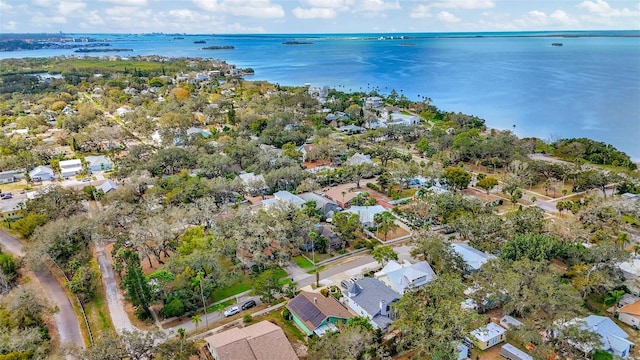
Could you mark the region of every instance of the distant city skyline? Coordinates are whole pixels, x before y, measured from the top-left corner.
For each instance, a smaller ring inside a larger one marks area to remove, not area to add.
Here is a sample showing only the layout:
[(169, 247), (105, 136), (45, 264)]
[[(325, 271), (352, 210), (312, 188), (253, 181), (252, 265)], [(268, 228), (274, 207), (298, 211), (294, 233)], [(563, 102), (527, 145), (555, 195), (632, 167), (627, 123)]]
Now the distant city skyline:
[(640, 0), (454, 0), (360, 0), (0, 0), (0, 33), (145, 33), (151, 32), (209, 34), (276, 33), (382, 33), (405, 32), (535, 31), (552, 30), (640, 30)]

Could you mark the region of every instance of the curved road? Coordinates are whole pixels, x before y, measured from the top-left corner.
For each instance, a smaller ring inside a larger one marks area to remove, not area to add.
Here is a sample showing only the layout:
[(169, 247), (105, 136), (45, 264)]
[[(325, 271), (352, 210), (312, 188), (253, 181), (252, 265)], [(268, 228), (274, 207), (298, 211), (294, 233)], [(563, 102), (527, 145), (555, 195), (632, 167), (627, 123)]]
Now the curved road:
[[(35, 272), (34, 273), (42, 287), (48, 300), (52, 302), (59, 310), (54, 316), (61, 344), (72, 344), (80, 348), (85, 348), (84, 342), (80, 328), (80, 326), (72, 305), (66, 294), (61, 286), (53, 276), (48, 269)], [(0, 229), (0, 244), (4, 246), (8, 251), (20, 257), (24, 256), (23, 245), (13, 237)]]

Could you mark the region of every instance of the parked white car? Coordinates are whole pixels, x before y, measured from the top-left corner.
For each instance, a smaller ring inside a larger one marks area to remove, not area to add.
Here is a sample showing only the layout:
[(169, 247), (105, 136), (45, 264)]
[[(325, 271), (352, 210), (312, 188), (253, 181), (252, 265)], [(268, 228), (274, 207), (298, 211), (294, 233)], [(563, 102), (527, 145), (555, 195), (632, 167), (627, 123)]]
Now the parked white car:
[(227, 317), (237, 314), (241, 311), (240, 310), (238, 306), (234, 306), (230, 308), (229, 308), (224, 311), (224, 316)]

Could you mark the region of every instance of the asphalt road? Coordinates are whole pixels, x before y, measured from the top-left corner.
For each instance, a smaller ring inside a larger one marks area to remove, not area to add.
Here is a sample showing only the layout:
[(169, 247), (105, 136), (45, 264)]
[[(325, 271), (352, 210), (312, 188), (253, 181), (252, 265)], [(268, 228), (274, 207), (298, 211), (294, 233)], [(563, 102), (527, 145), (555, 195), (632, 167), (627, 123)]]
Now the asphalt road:
[[(60, 310), (54, 316), (61, 344), (72, 344), (80, 348), (84, 348), (85, 346), (81, 332), (79, 323), (71, 303), (63, 289), (47, 268), (45, 270), (34, 272), (38, 281), (41, 285), (45, 293), (47, 300)], [(20, 257), (24, 256), (23, 246), (20, 242), (5, 232), (0, 229), (0, 243), (10, 252)]]

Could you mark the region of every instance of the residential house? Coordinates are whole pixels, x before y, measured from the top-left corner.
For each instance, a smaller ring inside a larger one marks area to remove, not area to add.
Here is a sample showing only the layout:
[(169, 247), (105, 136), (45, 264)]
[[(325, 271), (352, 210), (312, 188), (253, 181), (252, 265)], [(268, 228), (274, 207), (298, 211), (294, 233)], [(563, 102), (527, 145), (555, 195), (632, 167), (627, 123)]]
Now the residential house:
[(500, 320), (500, 325), (506, 329), (517, 328), (523, 325), (523, 323), (511, 316), (507, 315), (504, 315)]
[(327, 218), (331, 218), (334, 214), (343, 210), (338, 204), (325, 197), (312, 192), (306, 192), (298, 196), (306, 202), (310, 201), (314, 201), (316, 205), (316, 209), (322, 212)]
[(374, 226), (375, 224), (374, 218), (376, 214), (378, 214), (387, 211), (383, 206), (379, 205), (372, 206), (353, 206), (344, 211), (346, 212), (358, 214), (360, 223), (365, 226)]
[(404, 114), (403, 113), (394, 111), (394, 112), (389, 113), (387, 122), (385, 123), (388, 125), (398, 125), (405, 126), (416, 125), (420, 123), (419, 117), (414, 115)]
[(307, 156), (311, 149), (312, 145), (310, 144), (304, 144), (300, 146), (295, 149), (300, 152), (301, 156), (302, 162), (306, 162), (307, 160)]
[(52, 180), (54, 177), (54, 172), (49, 166), (43, 165), (35, 168), (29, 172), (29, 176), (32, 181), (39, 181)]
[(406, 260), (401, 264), (391, 259), (383, 268), (383, 269), (375, 274), (375, 277), (397, 293), (401, 294), (424, 285), (431, 281), (435, 278), (435, 273), (431, 267), (426, 261), (422, 261), (412, 264)]
[(214, 360), (297, 360), (298, 358), (282, 329), (276, 325), (266, 320), (243, 328), (234, 328), (209, 336), (205, 338), (207, 348), (211, 354)]
[(268, 189), (265, 179), (263, 175), (258, 175), (251, 173), (241, 172), (239, 176), (245, 187), (245, 191), (246, 191), (254, 196), (260, 194), (264, 194)]
[(373, 96), (371, 97), (366, 97), (364, 100), (364, 104), (366, 108), (373, 109), (378, 109), (382, 107), (383, 105), (383, 100), (381, 97)]
[(291, 313), (294, 323), (309, 336), (314, 334), (321, 336), (328, 331), (333, 331), (338, 330), (336, 324), (343, 323), (353, 315), (332, 296), (325, 297), (318, 293), (307, 292), (303, 291), (289, 302), (286, 307)]
[(91, 173), (109, 170), (113, 168), (114, 164), (110, 159), (103, 155), (99, 155), (97, 156), (86, 156), (85, 161), (87, 164), (88, 169)]
[(204, 138), (208, 138), (212, 135), (210, 131), (205, 129), (195, 128), (197, 127), (192, 127), (186, 130), (186, 134), (189, 136), (198, 135), (202, 136)]
[[(611, 319), (605, 316), (591, 315), (580, 320), (584, 329), (594, 332), (600, 336), (601, 345), (600, 348), (614, 355), (624, 358), (629, 357), (630, 349), (634, 344), (633, 342), (629, 340), (629, 335), (622, 329)], [(592, 349), (587, 348), (578, 344), (577, 347), (586, 352), (591, 352)]]
[(491, 322), (486, 325), (474, 330), (470, 332), (473, 337), (472, 342), (481, 350), (485, 350), (497, 344), (506, 340), (506, 329), (503, 328), (495, 323)]
[(518, 348), (511, 344), (507, 343), (501, 347), (500, 355), (505, 358), (511, 360), (534, 360), (534, 358)]
[(118, 184), (113, 181), (109, 179), (106, 180), (106, 181), (97, 187), (97, 190), (99, 190), (106, 194), (118, 188)]
[(354, 166), (361, 165), (366, 163), (371, 164), (375, 164), (371, 159), (371, 155), (365, 155), (361, 153), (356, 153), (350, 157), (345, 161), (345, 165), (349, 165)]
[(474, 273), (479, 271), (482, 265), (491, 259), (495, 259), (494, 255), (487, 254), (472, 247), (464, 243), (452, 243), (451, 246), (454, 251), (462, 258), (466, 265), (468, 273)]
[(350, 135), (363, 133), (366, 129), (362, 127), (354, 125), (346, 125), (348, 126), (344, 126), (337, 128), (340, 132)]
[(631, 326), (635, 329), (640, 329), (640, 300), (636, 301), (636, 302), (629, 304), (623, 306), (616, 311), (619, 320)]
[(401, 295), (388, 287), (377, 279), (364, 277), (364, 279), (358, 280), (346, 290), (347, 306), (359, 316), (367, 317), (375, 329), (386, 330), (392, 322), (394, 315), (392, 304), (400, 299)]
[(287, 191), (279, 191), (274, 194), (274, 198), (270, 199), (263, 200), (262, 203), (265, 208), (268, 208), (275, 205), (280, 204), (291, 204), (297, 207), (301, 207), (305, 202), (303, 199)]
[(18, 171), (14, 170), (10, 171), (8, 171), (0, 172), (0, 184), (4, 184), (11, 183), (17, 181), (17, 177)]
[(83, 168), (82, 163), (80, 159), (72, 159), (70, 160), (64, 160), (59, 162), (61, 176), (66, 177), (76, 176), (78, 173), (82, 172)]
[(627, 261), (617, 264), (619, 268), (622, 272), (625, 279), (624, 283), (627, 287), (632, 295), (640, 296), (640, 259), (636, 258), (632, 258), (631, 260)]
[[(320, 236), (327, 240), (327, 245), (329, 248), (336, 249), (342, 248), (344, 245), (344, 241), (333, 231), (333, 227), (330, 225), (314, 224), (314, 231)], [(313, 245), (310, 246), (313, 247)]]

